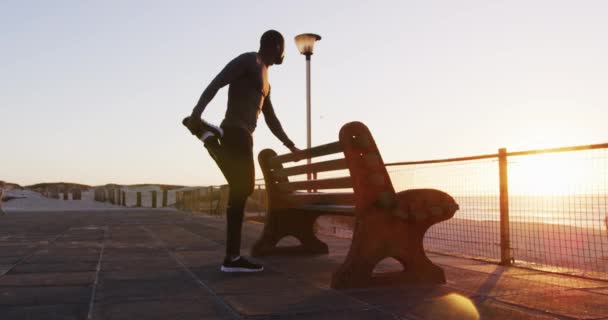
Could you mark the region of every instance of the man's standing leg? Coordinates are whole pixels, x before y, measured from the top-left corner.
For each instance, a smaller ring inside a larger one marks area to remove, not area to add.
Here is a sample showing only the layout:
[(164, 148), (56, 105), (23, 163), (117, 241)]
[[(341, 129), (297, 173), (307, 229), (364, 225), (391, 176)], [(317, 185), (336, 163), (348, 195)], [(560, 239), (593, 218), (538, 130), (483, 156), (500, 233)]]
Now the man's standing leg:
[(221, 145), (217, 147), (208, 147), (210, 153), (219, 166), (227, 181), (229, 186), (229, 194), (228, 205), (226, 215), (227, 222), (226, 231), (226, 257), (221, 271), (230, 272), (242, 272), (263, 271), (262, 267), (252, 263), (240, 257), (241, 238), (245, 207), (247, 199), (254, 189), (255, 177), (252, 139), (251, 135), (242, 129), (234, 128), (225, 128), (224, 135), (221, 140)]
[(253, 191), (255, 178), (253, 154), (250, 135), (241, 133), (238, 141), (228, 141), (227, 143), (231, 146), (232, 164), (230, 169), (226, 174), (229, 186), (229, 195), (227, 211), (227, 243), (226, 258), (230, 259), (234, 259), (240, 256), (241, 238), (246, 201)]

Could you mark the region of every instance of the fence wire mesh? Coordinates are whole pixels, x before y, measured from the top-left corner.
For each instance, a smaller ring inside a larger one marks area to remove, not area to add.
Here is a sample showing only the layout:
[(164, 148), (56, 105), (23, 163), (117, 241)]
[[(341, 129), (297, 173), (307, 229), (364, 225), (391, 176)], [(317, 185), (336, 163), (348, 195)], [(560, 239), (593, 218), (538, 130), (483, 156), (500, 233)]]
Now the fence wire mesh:
[(512, 254), (516, 264), (591, 277), (608, 279), (608, 236), (607, 205), (608, 151), (603, 149), (560, 153), (529, 155), (518, 157), (509, 157), (510, 229)]
[[(515, 153), (508, 157), (509, 226), (510, 240), (509, 254), (515, 265), (608, 280), (608, 148), (598, 149), (551, 153)], [(425, 240), (425, 248), (430, 251), (500, 261), (501, 257), (500, 234), (500, 208), (498, 159), (492, 159), (425, 164), (389, 166), (389, 171), (397, 190), (420, 188), (435, 188), (445, 191), (454, 196), (460, 207), (454, 218), (434, 226), (428, 231)]]
[(498, 161), (495, 159), (459, 162), (396, 166), (389, 167), (389, 173), (396, 190), (430, 188), (442, 190), (453, 196), (456, 201), (460, 205), (460, 209), (452, 219), (435, 225), (426, 233), (424, 245), (426, 250), (430, 251), (496, 260), (500, 259), (500, 238), (498, 186)]

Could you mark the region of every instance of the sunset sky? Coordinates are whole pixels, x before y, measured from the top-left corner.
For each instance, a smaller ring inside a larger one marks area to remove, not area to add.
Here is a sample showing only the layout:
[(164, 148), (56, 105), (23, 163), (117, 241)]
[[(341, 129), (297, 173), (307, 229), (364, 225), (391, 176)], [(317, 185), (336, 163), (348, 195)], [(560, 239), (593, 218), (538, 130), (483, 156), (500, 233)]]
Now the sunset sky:
[[(260, 35), (269, 28), (278, 30), (286, 37), (286, 58), (283, 65), (270, 67), (274, 107), (288, 135), (300, 147), (305, 147), (305, 58), (297, 52), (293, 39), (297, 34), (310, 32), (322, 35), (312, 58), (313, 145), (334, 141), (342, 124), (356, 119), (367, 124), (373, 133), (386, 162), (418, 160), (494, 153), (500, 146), (514, 150), (608, 142), (608, 40), (608, 1), (591, 1), (253, 1), (5, 1), (0, 1), (0, 180), (26, 184), (48, 181), (68, 181), (89, 184), (116, 183), (156, 183), (202, 185), (225, 183), (223, 177), (201, 145), (179, 122), (190, 112), (209, 81), (236, 55), (258, 49)], [(255, 153), (264, 148), (287, 151), (271, 133), (260, 116), (255, 137)], [(222, 89), (203, 114), (203, 118), (219, 124), (225, 111), (227, 88)]]

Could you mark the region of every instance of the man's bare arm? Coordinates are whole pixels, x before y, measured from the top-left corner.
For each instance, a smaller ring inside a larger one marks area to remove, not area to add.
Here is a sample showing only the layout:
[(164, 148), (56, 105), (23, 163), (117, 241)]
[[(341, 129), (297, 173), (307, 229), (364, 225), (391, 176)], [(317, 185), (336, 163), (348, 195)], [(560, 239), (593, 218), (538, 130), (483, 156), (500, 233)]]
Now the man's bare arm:
[(241, 55), (229, 62), (224, 68), (211, 82), (203, 92), (198, 102), (194, 108), (191, 115), (190, 119), (200, 119), (202, 113), (206, 107), (215, 96), (218, 91), (223, 87), (227, 85), (240, 76), (245, 72), (247, 67), (244, 55)]
[(285, 146), (291, 150), (298, 150), (294, 147), (294, 143), (292, 142), (284, 131), (280, 122), (276, 115), (269, 95), (265, 99), (262, 111), (264, 115), (265, 121), (267, 125), (271, 131)]

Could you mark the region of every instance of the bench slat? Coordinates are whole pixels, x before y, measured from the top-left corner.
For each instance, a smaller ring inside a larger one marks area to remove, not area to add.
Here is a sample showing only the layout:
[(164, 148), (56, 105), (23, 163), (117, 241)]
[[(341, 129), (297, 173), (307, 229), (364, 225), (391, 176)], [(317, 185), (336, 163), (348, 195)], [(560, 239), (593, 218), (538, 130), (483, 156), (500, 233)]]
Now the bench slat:
[(278, 183), (277, 186), (278, 189), (283, 192), (290, 192), (298, 190), (312, 190), (335, 189), (344, 189), (353, 187), (351, 177), (344, 177), (338, 178), (323, 179), (304, 181), (290, 182)]
[(287, 203), (293, 204), (294, 206), (315, 205), (353, 205), (355, 202), (355, 197), (354, 193), (314, 193), (303, 192), (291, 194), (287, 196)]
[[(339, 141), (331, 143), (317, 146), (309, 149), (305, 149), (301, 151), (305, 158), (312, 158), (342, 152), (343, 148)], [(273, 167), (286, 162), (291, 162), (295, 161), (295, 157), (293, 153), (286, 154), (280, 155), (269, 160), (269, 166)]]
[(355, 212), (355, 206), (339, 205), (308, 205), (304, 206), (300, 206), (293, 209), (299, 210), (312, 211), (325, 212), (338, 215), (342, 214), (352, 216)]
[(294, 175), (304, 174), (316, 172), (321, 172), (339, 170), (347, 169), (347, 165), (345, 159), (335, 159), (337, 160), (332, 160), (314, 163), (307, 165), (303, 165), (297, 166), (281, 169), (275, 169), (272, 174), (274, 179), (286, 177)]

